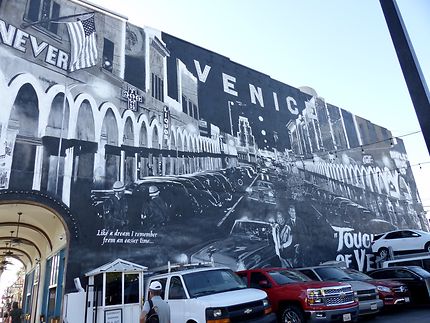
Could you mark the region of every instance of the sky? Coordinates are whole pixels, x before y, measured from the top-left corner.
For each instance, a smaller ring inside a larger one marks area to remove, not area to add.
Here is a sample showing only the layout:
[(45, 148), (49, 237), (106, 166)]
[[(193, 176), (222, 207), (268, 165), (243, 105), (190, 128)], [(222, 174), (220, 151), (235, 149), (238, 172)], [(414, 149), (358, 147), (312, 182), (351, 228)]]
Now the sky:
[[(430, 176), (430, 157), (421, 133), (403, 136), (421, 130), (394, 48), (379, 1), (375, 0), (348, 1), (342, 0), (216, 0), (150, 0), (91, 0), (91, 2), (126, 16), (130, 22), (140, 26), (148, 26), (165, 32), (225, 56), (236, 62), (269, 75), (273, 78), (294, 87), (309, 86), (328, 102), (345, 109), (374, 123), (391, 130), (394, 136), (402, 136), (423, 203), (430, 217), (430, 186), (426, 184)], [(430, 43), (427, 37), (430, 33), (430, 0), (396, 0), (424, 76), (430, 83)]]

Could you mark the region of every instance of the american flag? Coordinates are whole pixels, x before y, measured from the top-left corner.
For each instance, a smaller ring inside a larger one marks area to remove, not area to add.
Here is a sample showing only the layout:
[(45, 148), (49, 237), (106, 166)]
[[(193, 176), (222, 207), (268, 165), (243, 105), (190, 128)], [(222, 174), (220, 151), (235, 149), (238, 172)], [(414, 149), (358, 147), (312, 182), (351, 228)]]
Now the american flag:
[(84, 20), (79, 20), (75, 22), (66, 22), (69, 33), (71, 44), (71, 55), (70, 66), (69, 68), (72, 72), (79, 69), (90, 67), (96, 65), (98, 57), (97, 48), (94, 14), (92, 16)]

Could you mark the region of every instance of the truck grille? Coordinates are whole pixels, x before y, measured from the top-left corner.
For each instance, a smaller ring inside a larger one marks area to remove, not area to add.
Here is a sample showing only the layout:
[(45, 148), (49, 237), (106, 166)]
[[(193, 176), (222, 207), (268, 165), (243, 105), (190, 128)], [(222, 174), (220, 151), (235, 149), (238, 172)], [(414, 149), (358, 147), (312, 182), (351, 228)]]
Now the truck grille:
[(342, 305), (349, 304), (354, 302), (354, 294), (351, 287), (333, 287), (331, 288), (326, 288), (322, 289), (324, 290), (325, 298), (324, 296), (325, 304), (328, 306)]
[(368, 290), (357, 291), (358, 300), (360, 301), (373, 300), (377, 299), (377, 294), (376, 290), (372, 289)]
[(255, 301), (253, 302), (247, 303), (231, 306), (227, 308), (228, 314), (229, 312), (229, 317), (231, 322), (238, 322), (236, 323), (242, 322), (244, 323), (251, 320), (265, 316), (264, 311), (263, 301)]

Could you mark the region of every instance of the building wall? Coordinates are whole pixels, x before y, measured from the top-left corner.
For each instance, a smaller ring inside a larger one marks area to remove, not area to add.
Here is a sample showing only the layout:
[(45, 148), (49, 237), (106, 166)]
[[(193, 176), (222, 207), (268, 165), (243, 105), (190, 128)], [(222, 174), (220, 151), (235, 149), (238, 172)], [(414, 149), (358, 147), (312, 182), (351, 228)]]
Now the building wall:
[[(1, 169), (1, 189), (31, 189), (41, 191), (66, 204), (75, 216), (81, 235), (70, 243), (65, 290), (73, 290), (73, 279), (100, 265), (119, 257), (151, 267), (164, 264), (168, 261), (226, 259), (219, 262), (235, 269), (268, 265), (309, 265), (332, 259), (351, 259), (351, 265), (365, 269), (361, 258), (350, 256), (367, 252), (372, 234), (397, 227), (429, 229), (424, 219), (422, 206), (402, 142), (398, 139), (391, 145), (391, 134), (368, 121), (261, 73), (231, 61), (225, 57), (164, 33), (131, 25), (122, 19), (96, 10), (95, 17), (98, 57), (96, 65), (72, 72), (63, 66), (50, 63), (49, 46), (69, 55), (71, 42), (65, 25), (60, 25), (56, 36), (39, 27), (20, 28), (26, 1), (3, 2), (0, 18), (0, 88), (2, 104), (0, 153), (5, 161)], [(256, 237), (266, 245), (258, 251), (253, 241), (242, 238), (288, 224), (290, 205), (294, 205), (302, 226), (290, 234), (296, 243), (280, 248), (277, 237), (266, 235)], [(60, 1), (60, 16), (91, 10), (68, 1)], [(114, 46), (112, 69), (104, 65), (104, 39), (109, 39)], [(198, 113), (182, 112), (183, 94), (195, 105)], [(346, 233), (362, 237), (360, 243), (339, 245)], [(157, 75), (162, 91), (154, 95), (152, 74)], [(246, 257), (228, 247), (232, 243), (241, 250), (250, 250)], [(205, 244), (210, 240), (218, 240), (215, 252)], [(374, 264), (370, 255), (364, 265), (370, 267)], [(8, 39), (22, 39), (22, 43), (8, 43)], [(310, 241), (309, 236), (319, 237)]]

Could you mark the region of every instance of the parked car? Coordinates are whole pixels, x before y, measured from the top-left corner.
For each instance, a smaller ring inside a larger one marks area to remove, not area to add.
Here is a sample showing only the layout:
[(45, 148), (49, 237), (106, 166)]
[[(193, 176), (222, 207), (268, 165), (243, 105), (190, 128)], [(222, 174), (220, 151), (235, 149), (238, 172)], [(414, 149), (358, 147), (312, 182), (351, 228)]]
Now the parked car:
[(353, 290), (357, 293), (359, 304), (359, 315), (376, 314), (383, 308), (383, 301), (379, 297), (377, 290), (374, 285), (368, 283), (363, 281), (355, 280), (339, 267), (330, 265), (322, 265), (320, 266), (301, 268), (296, 268), (302, 273), (314, 280), (321, 281), (331, 281), (346, 282), (351, 285)]
[(405, 284), (408, 288), (410, 292), (411, 298), (411, 303), (430, 303), (430, 273), (422, 268), (417, 266), (398, 266), (396, 267), (392, 267), (379, 269), (372, 271), (368, 273), (372, 278), (380, 280), (395, 280)]
[(358, 304), (353, 291), (351, 285), (345, 283), (335, 282), (321, 282), (313, 281), (306, 276), (295, 270), (283, 268), (269, 268), (265, 269), (255, 269), (236, 272), (246, 283), (249, 287), (262, 289), (266, 292), (273, 309), (277, 314), (279, 322), (293, 322), (297, 323), (310, 322), (323, 322), (338, 321), (343, 322), (356, 321), (358, 317)]
[(397, 230), (379, 234), (375, 235), (371, 244), (371, 248), (373, 253), (374, 253), (382, 259), (387, 259), (389, 255), (389, 247), (393, 248), (392, 249), (393, 253), (408, 253), (412, 252), (421, 251), (430, 252), (430, 233), (425, 231), (417, 230), (406, 230)]
[(254, 185), (246, 189), (246, 190), (248, 194), (248, 199), (263, 203), (271, 204), (276, 205), (276, 196), (274, 187), (273, 183), (267, 181), (261, 180), (257, 180), (254, 184)]
[(167, 301), (170, 307), (171, 315), (171, 321), (177, 323), (202, 322), (221, 322), (266, 323), (276, 322), (276, 316), (273, 312), (265, 292), (254, 288), (248, 288), (234, 272), (224, 267), (201, 267), (163, 273), (151, 276), (146, 282), (146, 287), (153, 281), (159, 281), (163, 287), (161, 297)]
[(384, 307), (387, 306), (400, 305), (410, 303), (410, 293), (406, 284), (397, 281), (391, 280), (378, 280), (371, 277), (366, 274), (361, 272), (354, 269), (347, 268), (343, 270), (353, 279), (357, 280), (364, 281), (375, 286), (377, 289), (380, 299), (384, 302)]
[(280, 266), (279, 252), (276, 237), (277, 230), (276, 229), (277, 224), (272, 224), (267, 222), (251, 220), (235, 220), (229, 236), (224, 239), (207, 243), (191, 254), (191, 262), (196, 263), (213, 261), (218, 265), (226, 266), (236, 271), (251, 268)]

